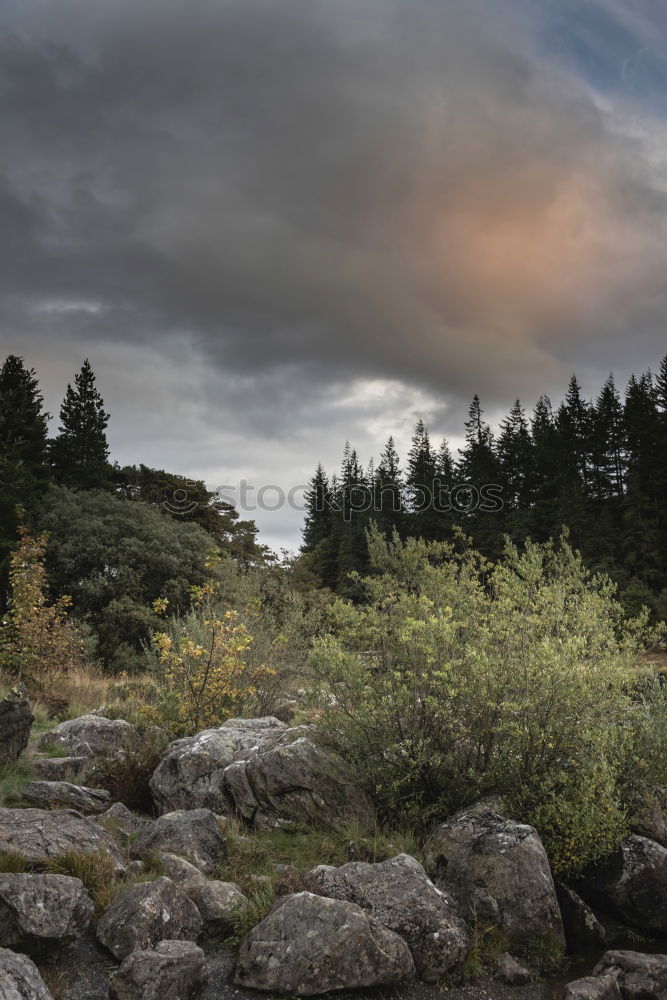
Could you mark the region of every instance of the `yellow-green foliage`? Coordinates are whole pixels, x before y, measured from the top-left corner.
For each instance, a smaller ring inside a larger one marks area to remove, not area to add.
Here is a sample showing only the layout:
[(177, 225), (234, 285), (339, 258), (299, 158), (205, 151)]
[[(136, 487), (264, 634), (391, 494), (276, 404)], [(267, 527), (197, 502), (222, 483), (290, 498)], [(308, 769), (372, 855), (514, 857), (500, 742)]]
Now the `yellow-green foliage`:
[(626, 828), (619, 790), (631, 697), (627, 686), (645, 640), (645, 621), (626, 622), (609, 581), (589, 576), (565, 540), (558, 544), (527, 544), (522, 552), (509, 544), (502, 560), (492, 566), (470, 550), (418, 540), (388, 542), (375, 530), (369, 537), (371, 565), (377, 574), (362, 581), (368, 603), (353, 605), (340, 599), (332, 608), (330, 635), (316, 642), (313, 663), (323, 694), (323, 725), (366, 782), (384, 814), (442, 817), (486, 793), (503, 793), (516, 817), (535, 823), (548, 841), (555, 871), (571, 875), (615, 846)]

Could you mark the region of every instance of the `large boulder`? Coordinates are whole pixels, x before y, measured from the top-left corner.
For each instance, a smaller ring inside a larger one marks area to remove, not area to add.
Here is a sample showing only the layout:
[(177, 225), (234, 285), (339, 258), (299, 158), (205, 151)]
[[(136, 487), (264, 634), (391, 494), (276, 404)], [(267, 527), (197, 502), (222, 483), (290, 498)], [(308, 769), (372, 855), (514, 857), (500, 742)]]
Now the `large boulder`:
[(114, 720), (93, 714), (87, 714), (72, 720), (64, 721), (41, 737), (37, 745), (39, 749), (56, 747), (62, 751), (63, 756), (81, 756), (87, 758), (108, 757), (130, 745), (138, 745), (138, 734), (136, 728), (125, 720)]
[(68, 945), (84, 934), (94, 913), (94, 908), (88, 893), (79, 879), (55, 874), (13, 874), (0, 874), (0, 946), (13, 948), (33, 954)]
[(265, 918), (243, 939), (240, 947), (235, 981), (237, 985), (268, 992), (288, 993), (299, 996), (312, 996), (336, 990), (397, 984), (414, 976), (414, 964), (407, 943), (356, 904), (303, 892), (281, 898)]
[(606, 978), (611, 977), (617, 981), (623, 1000), (665, 1000), (667, 996), (667, 955), (647, 954), (632, 951), (617, 950), (606, 952), (594, 970), (592, 975)]
[(608, 913), (629, 925), (650, 932), (667, 933), (667, 849), (656, 843), (645, 838), (634, 835), (627, 839), (609, 859), (606, 864), (587, 877), (580, 886), (581, 895), (601, 911)]
[(217, 868), (227, 858), (227, 845), (214, 814), (209, 809), (197, 809), (193, 810), (181, 810), (163, 815), (143, 829), (131, 846), (133, 857), (140, 857), (148, 850), (162, 851), (181, 855), (206, 874), (214, 874)]
[(507, 937), (511, 947), (525, 947), (537, 938), (546, 939), (564, 949), (565, 942), (562, 920), (547, 856), (536, 830), (531, 826), (513, 821), (498, 813), (492, 804), (481, 802), (436, 828), (425, 846), (425, 866), (432, 878), (453, 894), (463, 914), (475, 914), (479, 923), (498, 926)]
[(0, 701), (0, 766), (16, 761), (29, 742), (31, 728), (34, 718), (27, 700), (20, 690), (16, 690)]
[(37, 968), (29, 957), (0, 947), (0, 1000), (53, 1000), (41, 977)]
[(167, 852), (159, 852), (155, 855), (161, 867), (162, 873), (170, 878), (192, 899), (207, 882), (206, 877), (200, 870), (180, 856)]
[(622, 996), (616, 979), (611, 976), (603, 976), (599, 977), (586, 977), (570, 982), (565, 988), (562, 994), (561, 1000), (622, 1000)]
[(163, 876), (152, 882), (138, 883), (121, 892), (111, 903), (97, 924), (97, 937), (113, 954), (120, 961), (134, 951), (153, 948), (160, 940), (172, 940), (196, 941), (202, 930), (202, 921), (196, 906), (169, 878)]
[(23, 790), (23, 799), (29, 803), (40, 808), (62, 808), (73, 809), (85, 814), (99, 814), (108, 809), (112, 801), (110, 793), (103, 789), (88, 788), (65, 781), (55, 781), (37, 780), (26, 783)]
[(250, 720), (234, 719), (217, 728), (202, 731), (195, 736), (179, 739), (169, 745), (150, 782), (155, 803), (162, 813), (182, 809), (207, 808), (219, 813), (229, 811), (230, 804), (225, 791), (224, 771), (239, 755), (244, 756), (257, 752), (273, 739), (283, 733), (287, 727), (273, 716)]
[(605, 929), (592, 910), (575, 891), (556, 880), (555, 885), (557, 897), (562, 916), (568, 953), (585, 953), (602, 947), (606, 942), (607, 937)]
[(287, 820), (334, 823), (348, 815), (362, 820), (371, 818), (371, 810), (360, 790), (337, 757), (314, 742), (309, 729), (303, 727), (288, 729), (274, 717), (252, 720), (230, 720), (218, 729), (207, 730), (193, 737), (177, 741), (169, 746), (150, 783), (154, 800), (161, 813), (180, 808), (206, 807), (224, 815), (238, 815), (246, 821), (267, 827), (275, 826)]
[(113, 977), (110, 993), (112, 1000), (195, 1000), (200, 997), (209, 979), (209, 971), (202, 949), (192, 942), (177, 940), (163, 940), (150, 950), (136, 950), (126, 957)]
[(149, 825), (151, 821), (130, 811), (123, 803), (117, 802), (96, 817), (94, 821), (110, 833), (119, 844), (125, 846)]
[(470, 937), (466, 926), (449, 898), (431, 882), (421, 865), (409, 855), (403, 854), (393, 859), (379, 863), (351, 862), (340, 867), (320, 866), (310, 873), (310, 877), (323, 895), (357, 904), (387, 927), (401, 936), (409, 945), (418, 975), (425, 981), (436, 981), (465, 958), (470, 946)]
[(75, 810), (44, 810), (31, 808), (21, 809), (0, 808), (0, 853), (17, 853), (31, 862), (41, 863), (44, 859), (70, 852), (88, 854), (104, 852), (111, 858), (115, 873), (123, 873), (126, 867), (124, 859), (110, 834)]

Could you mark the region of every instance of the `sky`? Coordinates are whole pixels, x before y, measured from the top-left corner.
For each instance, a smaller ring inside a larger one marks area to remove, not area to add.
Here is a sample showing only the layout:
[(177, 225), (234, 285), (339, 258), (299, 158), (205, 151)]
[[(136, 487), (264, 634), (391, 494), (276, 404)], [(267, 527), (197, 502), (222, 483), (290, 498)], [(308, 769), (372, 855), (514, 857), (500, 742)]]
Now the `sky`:
[[(456, 449), (471, 396), (479, 392), (488, 418), (495, 424), (518, 396), (529, 410), (543, 392), (558, 400), (574, 370), (590, 396), (613, 369), (619, 380), (658, 363), (667, 350), (667, 5), (647, 0), (1, 0), (0, 19), (0, 345), (4, 353), (20, 353), (39, 375), (55, 433), (63, 388), (88, 356), (110, 414), (111, 457), (199, 477), (239, 501), (241, 481), (247, 483), (244, 517), (255, 517), (267, 545), (296, 548), (302, 519), (299, 502), (253, 511), (261, 487), (293, 488), (306, 483), (318, 461), (335, 470), (347, 438), (366, 462), (392, 433), (405, 455), (415, 421), (422, 416), (436, 441), (446, 435)], [(281, 495), (265, 488), (263, 507), (277, 506)]]

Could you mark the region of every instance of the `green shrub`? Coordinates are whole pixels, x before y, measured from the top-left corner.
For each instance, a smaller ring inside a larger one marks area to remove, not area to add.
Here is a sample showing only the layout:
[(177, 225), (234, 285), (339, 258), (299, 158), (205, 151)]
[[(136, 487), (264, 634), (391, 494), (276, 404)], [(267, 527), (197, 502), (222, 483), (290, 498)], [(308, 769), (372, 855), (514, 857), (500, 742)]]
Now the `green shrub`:
[(621, 792), (624, 765), (623, 740), (633, 721), (629, 677), (638, 678), (637, 660), (646, 638), (646, 620), (627, 621), (609, 580), (588, 574), (566, 541), (541, 545), (528, 542), (523, 552), (508, 544), (503, 559), (493, 566), (472, 551), (415, 539), (387, 541), (375, 530), (368, 537), (372, 576), (360, 581), (367, 603), (353, 605), (340, 599), (332, 606), (330, 634), (314, 643), (313, 666), (321, 694), (322, 726), (327, 737), (348, 758), (385, 816), (403, 815), (422, 824), (445, 816), (485, 794), (502, 793), (517, 818), (534, 822), (547, 839), (556, 872), (571, 876), (616, 846), (626, 829)]
[(113, 858), (101, 848), (98, 852), (83, 853), (68, 851), (47, 860), (46, 869), (49, 873), (72, 876), (79, 879), (90, 894), (98, 911), (104, 908), (109, 888), (115, 882), (115, 868)]

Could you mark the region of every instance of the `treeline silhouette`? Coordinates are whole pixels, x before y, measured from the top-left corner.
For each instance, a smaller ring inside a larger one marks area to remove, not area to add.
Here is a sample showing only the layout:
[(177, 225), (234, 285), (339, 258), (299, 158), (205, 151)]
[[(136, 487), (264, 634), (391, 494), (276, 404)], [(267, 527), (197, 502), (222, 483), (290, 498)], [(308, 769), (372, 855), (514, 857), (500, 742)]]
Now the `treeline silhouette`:
[(332, 590), (355, 597), (358, 587), (350, 572), (366, 570), (366, 528), (374, 520), (384, 532), (439, 540), (452, 539), (460, 527), (482, 553), (492, 559), (500, 554), (506, 536), (518, 543), (529, 537), (541, 541), (557, 536), (565, 526), (592, 570), (607, 572), (618, 584), (621, 597), (630, 612), (647, 603), (659, 617), (667, 617), (667, 355), (655, 375), (651, 372), (631, 377), (622, 396), (611, 374), (594, 401), (587, 401), (574, 374), (562, 404), (555, 410), (546, 396), (540, 398), (530, 418), (518, 399), (495, 435), (485, 419), (479, 396), (474, 396), (465, 425), (465, 444), (455, 459), (446, 441), (435, 448), (422, 421), (418, 423), (404, 467), (390, 437), (377, 465), (363, 467), (355, 450), (346, 445), (341, 471), (331, 476), (319, 465), (307, 491), (303, 546), (309, 568)]

